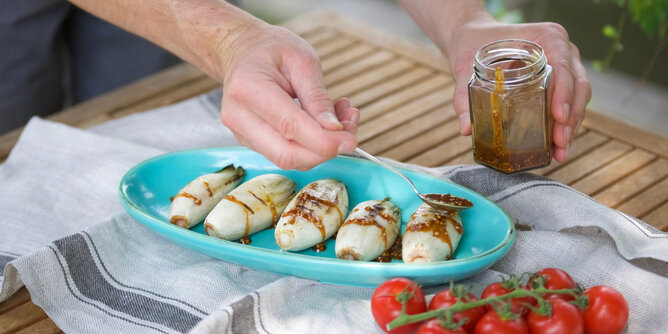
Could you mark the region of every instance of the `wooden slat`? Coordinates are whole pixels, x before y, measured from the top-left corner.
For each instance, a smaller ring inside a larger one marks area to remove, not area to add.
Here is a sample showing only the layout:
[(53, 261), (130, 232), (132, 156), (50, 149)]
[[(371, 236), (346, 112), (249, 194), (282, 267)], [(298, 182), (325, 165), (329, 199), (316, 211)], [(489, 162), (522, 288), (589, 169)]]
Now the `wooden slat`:
[(653, 226), (662, 231), (668, 232), (668, 201), (658, 208), (645, 216), (641, 217), (643, 221)]
[(324, 44), (320, 47), (316, 48), (316, 51), (320, 59), (325, 59), (345, 49), (350, 47), (358, 41), (341, 36), (336, 36), (336, 38), (328, 40), (328, 44)]
[(590, 196), (609, 186), (629, 174), (645, 165), (657, 157), (656, 155), (640, 149), (635, 149), (617, 159), (613, 162), (572, 184), (572, 187)]
[(659, 159), (636, 171), (631, 175), (598, 193), (593, 198), (605, 205), (616, 208), (622, 203), (630, 199), (668, 175), (668, 159)]
[(0, 314), (5, 312), (18, 306), (30, 301), (30, 295), (28, 291), (24, 286), (16, 292), (8, 299), (1, 303), (0, 304)]
[[(452, 94), (438, 92), (434, 92), (401, 107), (388, 112), (376, 118), (371, 122), (367, 122), (359, 125), (357, 137), (359, 141), (364, 141), (409, 121), (414, 118), (431, 110), (445, 105), (450, 102)], [(450, 89), (455, 89), (451, 85)]]
[(46, 334), (56, 334), (63, 333), (51, 319), (46, 318), (15, 333), (18, 334), (29, 334), (33, 333)]
[(451, 91), (448, 87), (452, 82), (451, 78), (441, 75), (435, 75), (406, 89), (399, 91), (394, 94), (384, 97), (364, 107), (361, 111), (359, 123), (363, 124), (387, 112), (401, 107), (410, 102), (435, 92), (440, 92), (444, 94)]
[(570, 184), (610, 162), (616, 159), (633, 148), (630, 145), (613, 140), (600, 147), (597, 148), (586, 155), (574, 160), (556, 171), (548, 175), (548, 177), (566, 184)]
[(663, 180), (644, 191), (623, 204), (617, 209), (621, 211), (636, 217), (641, 217), (650, 213), (652, 209), (656, 209), (663, 203), (668, 200), (668, 178), (664, 178)]
[(384, 96), (393, 94), (397, 91), (425, 78), (431, 74), (431, 71), (424, 67), (420, 67), (418, 66), (398, 76), (362, 91), (353, 93), (354, 94), (349, 95), (352, 105), (357, 107), (362, 108), (368, 104)]
[(362, 60), (345, 65), (325, 75), (324, 80), (325, 86), (329, 88), (343, 80), (353, 77), (359, 74), (387, 63), (396, 56), (390, 52), (382, 50), (377, 53), (374, 53), (368, 57), (363, 58)]
[[(135, 113), (156, 108), (167, 105), (173, 104), (210, 91), (221, 86), (215, 81), (207, 77), (202, 77), (201, 79), (193, 82), (191, 84), (182, 86), (165, 92), (161, 95), (146, 99), (146, 100), (126, 108), (119, 109), (109, 114), (109, 117), (115, 119)], [(91, 126), (97, 124), (94, 122), (98, 120), (92, 119)]]
[(339, 98), (369, 87), (373, 85), (381, 82), (410, 68), (415, 64), (403, 59), (396, 59), (398, 60), (393, 60), (378, 67), (359, 74), (354, 77), (331, 86), (328, 86), (328, 92), (331, 98), (335, 100)]
[(330, 57), (321, 61), (322, 69), (325, 76), (329, 73), (337, 69), (341, 66), (348, 64), (354, 61), (359, 61), (371, 55), (371, 54), (375, 49), (371, 46), (367, 44), (356, 44), (342, 52), (338, 53), (336, 57)]
[(641, 148), (664, 158), (668, 158), (668, 139), (659, 135), (632, 126), (612, 117), (598, 113), (588, 111), (582, 125), (608, 136), (613, 137), (630, 144)]
[(437, 146), (424, 152), (417, 156), (407, 161), (407, 162), (429, 167), (433, 167), (441, 165), (446, 161), (450, 160), (466, 152), (471, 149), (471, 141), (470, 137), (464, 136), (458, 136), (447, 142), (440, 144)]
[[(569, 150), (567, 164), (586, 154), (609, 139), (609, 138), (592, 131), (588, 131), (574, 140)], [(547, 175), (563, 166), (554, 160), (550, 165), (546, 167), (532, 171), (534, 174), (541, 175)]]
[(443, 71), (449, 72), (448, 63), (440, 52), (434, 48), (427, 48), (423, 43), (415, 42), (397, 35), (389, 33), (383, 29), (368, 25), (352, 19), (330, 12), (314, 12), (289, 21), (283, 24), (283, 26), (297, 33), (310, 30), (315, 26), (326, 24), (349, 36), (363, 37), (365, 42), (389, 50), (401, 56)]
[(410, 139), (406, 140), (402, 143), (388, 150), (381, 153), (381, 155), (400, 161), (406, 161), (413, 157), (418, 155), (424, 151), (441, 143), (451, 141), (455, 136), (459, 136), (459, 121), (456, 119), (451, 119), (450, 121), (441, 123), (437, 126)]
[(402, 143), (411, 138), (419, 136), (433, 127), (446, 122), (454, 118), (456, 114), (451, 110), (453, 105), (449, 104), (442, 108), (438, 108), (404, 124), (400, 127), (390, 130), (367, 141), (361, 143), (362, 148), (373, 154), (378, 154)]
[[(470, 149), (456, 156), (451, 159), (445, 161), (444, 164), (449, 165), (470, 165), (475, 164), (475, 161), (473, 155), (472, 149)], [(470, 141), (471, 141), (470, 137), (468, 137)]]
[(20, 305), (4, 313), (0, 314), (0, 333), (8, 333), (20, 330), (47, 318), (47, 316), (41, 308), (31, 302), (28, 302)]
[(316, 49), (323, 44), (328, 42), (337, 37), (337, 32), (331, 29), (325, 28), (318, 28), (305, 33), (299, 33), (303, 38)]

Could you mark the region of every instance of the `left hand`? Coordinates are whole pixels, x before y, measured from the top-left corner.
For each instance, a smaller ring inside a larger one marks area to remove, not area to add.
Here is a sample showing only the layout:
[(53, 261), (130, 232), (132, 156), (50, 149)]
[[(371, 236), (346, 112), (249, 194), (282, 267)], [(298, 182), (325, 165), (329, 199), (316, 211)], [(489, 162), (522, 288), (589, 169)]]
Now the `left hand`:
[(476, 51), (483, 45), (496, 40), (514, 38), (532, 41), (542, 46), (550, 64), (553, 68), (549, 94), (551, 98), (551, 112), (554, 120), (553, 139), (553, 157), (560, 162), (566, 161), (569, 145), (574, 138), (585, 114), (585, 108), (591, 97), (591, 89), (585, 68), (581, 63), (579, 50), (569, 39), (568, 34), (563, 27), (554, 23), (505, 24), (486, 16), (481, 16), (462, 25), (450, 34), (450, 38), (446, 46), (444, 42), (440, 46), (449, 61), (456, 83), (453, 101), (453, 106), (459, 118), (461, 135), (471, 135), (470, 113), (468, 99), (468, 86), (473, 70), (473, 63)]

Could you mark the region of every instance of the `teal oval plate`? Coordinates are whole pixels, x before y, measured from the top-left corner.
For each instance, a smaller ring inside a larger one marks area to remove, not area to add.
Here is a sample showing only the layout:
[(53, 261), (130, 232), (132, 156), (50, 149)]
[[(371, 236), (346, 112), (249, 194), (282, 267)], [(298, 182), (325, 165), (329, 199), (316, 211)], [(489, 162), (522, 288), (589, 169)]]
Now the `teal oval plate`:
[(186, 248), (229, 262), (264, 271), (312, 279), (331, 284), (373, 287), (392, 277), (407, 277), (424, 286), (440, 284), (469, 277), (489, 267), (509, 251), (515, 240), (515, 229), (510, 219), (502, 209), (482, 196), (462, 186), (419, 172), (403, 170), (421, 191), (427, 193), (448, 193), (469, 199), (475, 206), (461, 212), (465, 232), (452, 260), (424, 264), (410, 264), (395, 260), (389, 263), (359, 262), (337, 259), (334, 250), (335, 240), (326, 240), (326, 251), (318, 253), (309, 249), (299, 252), (281, 251), (275, 243), (273, 228), (251, 235), (252, 244), (244, 245), (207, 236), (201, 223), (189, 230), (170, 224), (167, 217), (171, 197), (190, 181), (201, 175), (213, 172), (229, 164), (243, 167), (246, 171), (246, 180), (261, 174), (279, 173), (296, 181), (298, 189), (313, 181), (324, 178), (337, 178), (347, 186), (350, 209), (362, 201), (390, 197), (402, 210), (402, 231), (411, 214), (422, 203), (405, 181), (395, 174), (369, 161), (351, 157), (338, 157), (306, 172), (280, 169), (259, 154), (242, 147), (227, 147), (176, 152), (155, 157), (140, 163), (129, 170), (123, 178), (119, 187), (121, 202), (133, 217), (163, 237)]

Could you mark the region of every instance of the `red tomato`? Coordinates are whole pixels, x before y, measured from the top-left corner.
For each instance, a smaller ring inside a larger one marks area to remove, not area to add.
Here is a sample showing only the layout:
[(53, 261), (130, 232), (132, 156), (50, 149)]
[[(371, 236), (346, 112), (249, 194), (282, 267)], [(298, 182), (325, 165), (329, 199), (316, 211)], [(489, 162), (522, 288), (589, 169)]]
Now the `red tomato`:
[(406, 305), (406, 313), (411, 314), (421, 313), (426, 311), (426, 303), (422, 289), (414, 282), (405, 278), (392, 278), (379, 285), (374, 292), (371, 301), (371, 310), (374, 318), (381, 329), (387, 333), (397, 334), (410, 333), (414, 332), (422, 323), (417, 323), (409, 324), (395, 328), (391, 331), (386, 331), (386, 325), (400, 315), (402, 307), (402, 303), (397, 300), (397, 296), (404, 291), (412, 294)]
[(418, 328), (417, 334), (467, 334), (468, 332), (462, 327), (452, 330), (447, 329), (441, 326), (439, 320), (436, 318), (428, 321)]
[[(489, 297), (494, 297), (504, 295), (509, 293), (513, 291), (503, 286), (503, 282), (496, 282), (487, 286), (484, 290), (481, 295), (481, 300)], [(535, 304), (534, 298), (526, 296), (528, 297), (516, 298), (511, 298), (511, 309), (514, 313), (519, 314), (525, 314), (528, 310), (523, 304), (531, 304), (531, 305)], [(488, 312), (494, 310), (492, 304), (485, 305)]]
[(541, 315), (532, 311), (528, 314), (527, 321), (532, 334), (584, 334), (584, 321), (582, 315), (577, 307), (562, 299), (555, 298), (555, 299), (545, 301), (552, 304), (551, 317)]
[[(560, 269), (554, 268), (546, 268), (540, 270), (530, 278), (527, 284), (527, 289), (535, 288), (536, 279), (537, 279), (536, 275), (542, 275), (545, 279), (545, 288), (553, 290), (562, 289), (572, 289), (576, 287), (576, 283), (568, 273)], [(545, 294), (543, 298), (557, 298), (569, 301), (575, 299), (571, 294)]]
[(588, 296), (589, 300), (589, 304), (583, 313), (585, 326), (587, 333), (592, 334), (607, 334), (620, 333), (626, 326), (629, 315), (629, 310), (628, 305), (623, 295), (614, 288), (606, 286), (595, 286), (585, 290), (584, 294)]
[(529, 334), (529, 329), (525, 320), (521, 316), (511, 320), (504, 320), (499, 317), (496, 311), (489, 311), (480, 318), (475, 327), (474, 334)]
[[(467, 322), (463, 326), (467, 332), (472, 332), (478, 319), (486, 312), (484, 305), (453, 314), (453, 321), (457, 323), (466, 318)], [(450, 289), (446, 289), (439, 292), (433, 297), (429, 305), (429, 310), (441, 309), (442, 308), (447, 308), (455, 304), (460, 299), (452, 293)], [(479, 300), (470, 292), (464, 302), (473, 302)]]

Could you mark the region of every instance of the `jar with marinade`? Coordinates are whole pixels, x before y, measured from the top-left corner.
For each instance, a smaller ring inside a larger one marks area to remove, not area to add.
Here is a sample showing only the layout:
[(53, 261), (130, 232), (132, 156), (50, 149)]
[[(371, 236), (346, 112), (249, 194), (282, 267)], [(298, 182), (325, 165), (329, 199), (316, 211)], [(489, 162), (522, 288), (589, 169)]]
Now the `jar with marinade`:
[(537, 44), (529, 41), (512, 39), (496, 41), (483, 46), (476, 54), (474, 62), (474, 73), (469, 84), (469, 99), (472, 131), (474, 160), (478, 163), (506, 173), (513, 173), (546, 166), (551, 163), (552, 123), (550, 116), (547, 91), (549, 79), (552, 70), (541, 47)]

